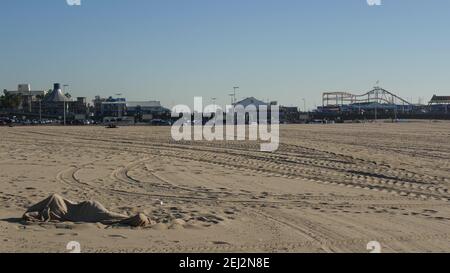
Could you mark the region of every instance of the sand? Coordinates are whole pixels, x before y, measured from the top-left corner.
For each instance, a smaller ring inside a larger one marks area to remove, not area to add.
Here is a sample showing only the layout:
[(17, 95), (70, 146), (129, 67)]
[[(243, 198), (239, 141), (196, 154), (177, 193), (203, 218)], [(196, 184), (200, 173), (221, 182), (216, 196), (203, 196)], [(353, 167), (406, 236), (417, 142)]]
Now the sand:
[[(450, 252), (450, 195), (448, 191), (450, 183), (450, 123), (426, 121), (394, 124), (281, 125), (281, 147), (276, 153), (259, 152), (259, 144), (252, 142), (171, 142), (169, 127), (122, 127), (114, 130), (101, 127), (0, 127), (0, 252), (67, 252), (66, 245), (72, 241), (79, 242), (82, 252), (369, 252), (366, 245), (373, 240), (380, 243), (382, 252)], [(96, 200), (112, 211), (130, 216), (141, 212), (151, 216), (153, 225), (143, 228), (112, 227), (96, 223), (24, 223), (19, 220), (29, 206), (42, 200), (54, 192), (74, 201)]]

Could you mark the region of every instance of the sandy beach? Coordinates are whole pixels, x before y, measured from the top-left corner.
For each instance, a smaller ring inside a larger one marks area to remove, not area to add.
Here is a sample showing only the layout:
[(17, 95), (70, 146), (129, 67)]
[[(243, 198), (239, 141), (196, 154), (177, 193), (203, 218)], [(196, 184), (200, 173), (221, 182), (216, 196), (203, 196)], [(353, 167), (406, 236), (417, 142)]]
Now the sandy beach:
[[(257, 142), (175, 142), (170, 139), (170, 127), (121, 127), (113, 130), (102, 127), (0, 127), (0, 252), (68, 252), (66, 246), (69, 241), (79, 241), (82, 252), (358, 252), (368, 253), (367, 244), (372, 241), (380, 242), (382, 252), (450, 252), (450, 122), (419, 121), (400, 123), (313, 125), (281, 125), (280, 150), (274, 153), (262, 153)], [(54, 193), (74, 201), (96, 200), (112, 211), (130, 216), (142, 212), (151, 217), (153, 225), (143, 228), (112, 227), (96, 223), (22, 223), (21, 218), (28, 207)]]

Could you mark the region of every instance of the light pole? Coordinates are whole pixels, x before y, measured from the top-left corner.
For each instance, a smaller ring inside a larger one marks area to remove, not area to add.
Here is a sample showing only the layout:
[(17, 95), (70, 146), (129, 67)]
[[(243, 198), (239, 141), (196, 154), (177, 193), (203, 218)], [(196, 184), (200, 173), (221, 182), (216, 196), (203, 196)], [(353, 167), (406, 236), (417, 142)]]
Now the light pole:
[(41, 101), (42, 101), (40, 97), (39, 99), (39, 115), (40, 123), (42, 123), (42, 112)]
[(211, 98), (213, 106), (214, 106), (214, 112), (216, 112), (217, 106), (216, 107), (216, 102), (217, 98), (213, 97), (215, 98)]
[(121, 96), (124, 94), (120, 93), (118, 93), (114, 95), (118, 96), (117, 97), (117, 109), (118, 113), (117, 115), (118, 119), (121, 119), (122, 117), (122, 105)]
[(235, 105), (234, 104), (234, 94), (229, 94), (229, 95), (231, 99), (231, 106)]
[(66, 87), (70, 87), (68, 86), (70, 85), (66, 84), (64, 85), (63, 86), (63, 91), (64, 99), (63, 104), (64, 110), (63, 112), (64, 126), (66, 126), (66, 102), (67, 98), (65, 92), (66, 94)]
[(66, 126), (66, 102), (64, 99), (63, 104), (63, 109), (64, 107), (63, 112), (63, 125)]
[(234, 103), (238, 102), (236, 100), (236, 90), (240, 88), (238, 87), (233, 87), (234, 92), (233, 95), (234, 99)]
[(211, 98), (212, 102), (212, 103), (214, 107), (213, 113), (210, 113), (213, 115), (214, 119), (216, 119), (218, 107), (217, 109), (216, 100), (218, 99), (214, 97), (215, 98)]

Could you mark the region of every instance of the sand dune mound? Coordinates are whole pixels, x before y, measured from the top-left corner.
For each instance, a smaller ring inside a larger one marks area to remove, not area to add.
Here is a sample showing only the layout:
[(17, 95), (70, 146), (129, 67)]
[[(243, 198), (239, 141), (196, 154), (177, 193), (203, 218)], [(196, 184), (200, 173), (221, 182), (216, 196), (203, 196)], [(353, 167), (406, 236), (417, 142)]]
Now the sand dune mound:
[(149, 225), (151, 222), (145, 214), (140, 213), (132, 217), (108, 211), (101, 203), (94, 201), (87, 201), (79, 203), (75, 203), (69, 200), (65, 199), (59, 195), (53, 194), (44, 200), (30, 207), (23, 216), (23, 219), (28, 222), (77, 222), (98, 223), (107, 224), (105, 225), (119, 224), (137, 227)]

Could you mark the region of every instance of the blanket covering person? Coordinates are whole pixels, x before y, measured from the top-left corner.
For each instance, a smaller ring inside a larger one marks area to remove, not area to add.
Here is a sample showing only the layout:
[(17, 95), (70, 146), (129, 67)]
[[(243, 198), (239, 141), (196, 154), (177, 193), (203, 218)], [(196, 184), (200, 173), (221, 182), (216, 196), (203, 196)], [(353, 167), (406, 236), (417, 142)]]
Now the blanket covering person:
[(145, 214), (140, 213), (132, 217), (112, 212), (106, 209), (103, 205), (96, 201), (87, 201), (79, 203), (78, 204), (64, 198), (57, 194), (53, 194), (44, 200), (30, 207), (22, 217), (26, 222), (76, 222), (99, 223), (107, 225), (112, 225), (117, 224), (122, 225), (126, 225), (134, 227), (143, 227), (149, 225), (151, 222)]

